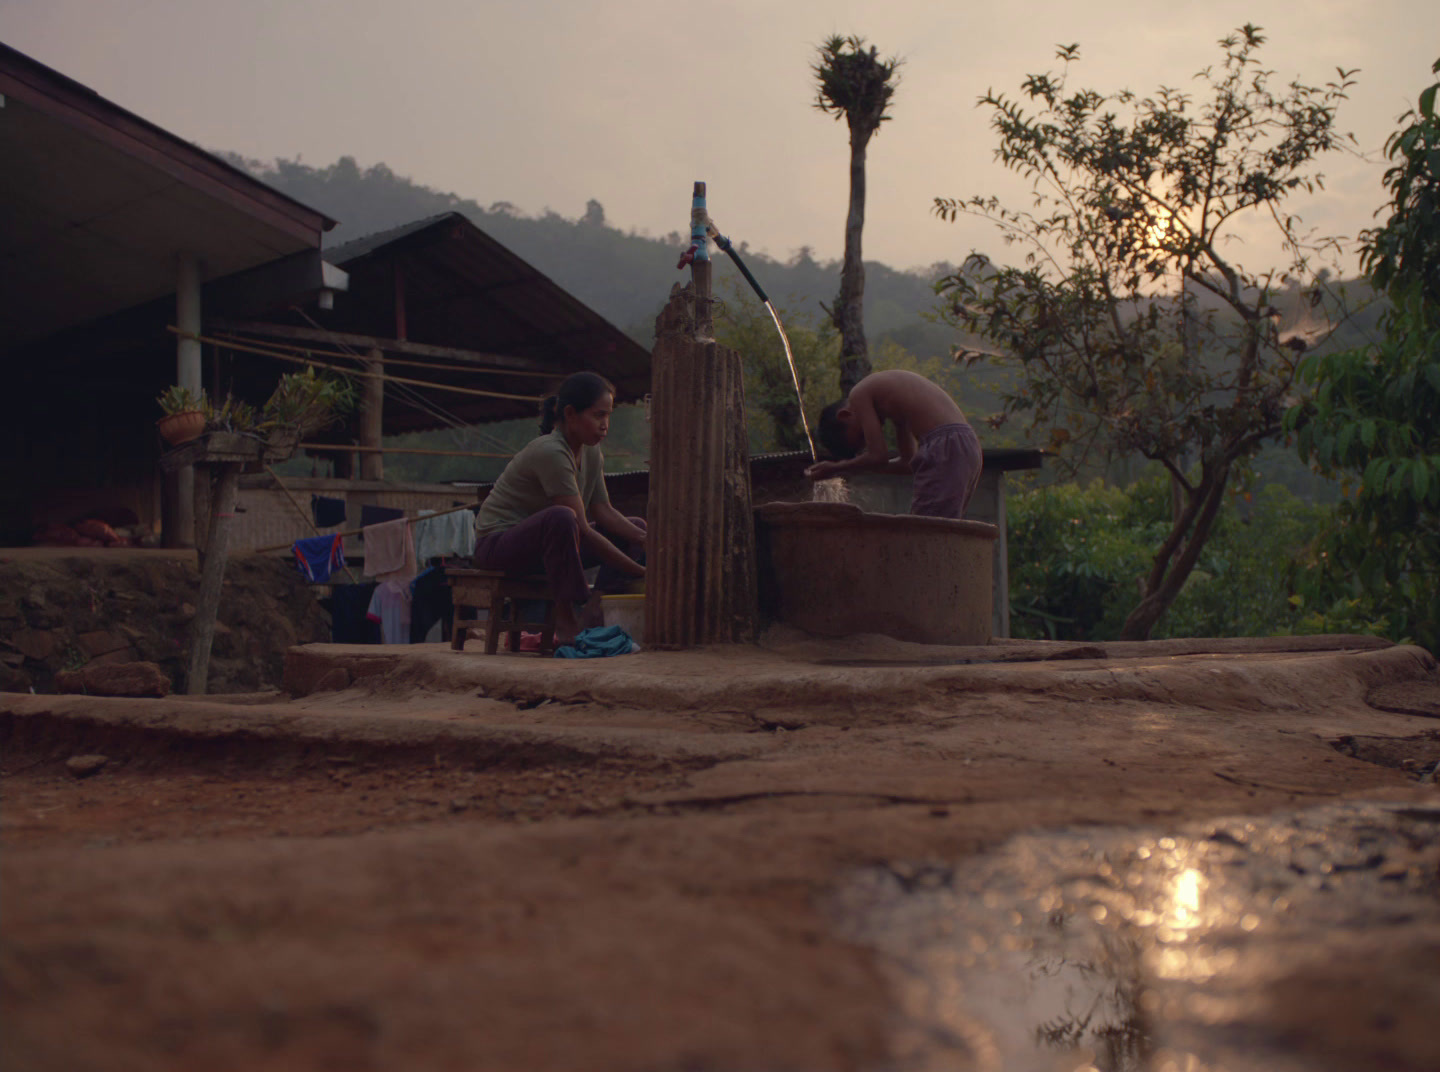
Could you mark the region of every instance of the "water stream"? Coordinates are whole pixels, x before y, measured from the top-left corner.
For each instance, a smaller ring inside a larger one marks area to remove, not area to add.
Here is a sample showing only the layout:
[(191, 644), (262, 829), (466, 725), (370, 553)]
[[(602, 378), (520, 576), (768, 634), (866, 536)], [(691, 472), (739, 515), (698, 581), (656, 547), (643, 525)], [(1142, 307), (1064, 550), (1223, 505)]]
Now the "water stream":
[(800, 421), (804, 430), (812, 459), (812, 462), (818, 460), (813, 439), (810, 432), (805, 412), (805, 405), (791, 346), (783, 325), (772, 303), (767, 299), (763, 304), (771, 316), (780, 335), (791, 374), (799, 408)]
[[(819, 460), (805, 413), (805, 405), (791, 346), (781, 320), (771, 302), (767, 298), (763, 303), (772, 318), (782, 341), (798, 404), (800, 421), (804, 430), (813, 462)], [(848, 491), (842, 478), (833, 478), (813, 482), (812, 501), (823, 502), (848, 502)]]

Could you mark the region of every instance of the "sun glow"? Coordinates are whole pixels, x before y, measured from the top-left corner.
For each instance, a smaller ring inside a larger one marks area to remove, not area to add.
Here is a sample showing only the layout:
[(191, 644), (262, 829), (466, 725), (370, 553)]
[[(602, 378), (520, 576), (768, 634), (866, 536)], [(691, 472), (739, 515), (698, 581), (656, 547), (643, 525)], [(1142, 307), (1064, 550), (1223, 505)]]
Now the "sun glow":
[(1151, 217), (1146, 229), (1146, 236), (1147, 244), (1154, 248), (1161, 248), (1165, 246), (1173, 226), (1172, 214), (1164, 208), (1158, 208)]

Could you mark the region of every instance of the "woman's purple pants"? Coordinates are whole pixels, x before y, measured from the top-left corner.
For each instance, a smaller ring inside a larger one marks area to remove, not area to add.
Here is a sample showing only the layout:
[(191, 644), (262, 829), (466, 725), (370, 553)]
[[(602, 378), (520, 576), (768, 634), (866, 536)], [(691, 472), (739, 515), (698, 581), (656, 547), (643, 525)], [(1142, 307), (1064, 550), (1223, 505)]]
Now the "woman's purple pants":
[[(573, 511), (562, 505), (553, 505), (540, 511), (508, 530), (481, 536), (476, 544), (475, 561), (477, 568), (521, 576), (543, 573), (549, 581), (556, 598), (583, 605), (591, 595), (584, 574), (586, 564), (582, 559), (578, 542), (578, 522)], [(603, 565), (596, 586), (604, 591), (608, 573), (619, 573)], [(631, 518), (631, 522), (644, 529), (644, 520)], [(633, 558), (636, 549), (626, 548)]]

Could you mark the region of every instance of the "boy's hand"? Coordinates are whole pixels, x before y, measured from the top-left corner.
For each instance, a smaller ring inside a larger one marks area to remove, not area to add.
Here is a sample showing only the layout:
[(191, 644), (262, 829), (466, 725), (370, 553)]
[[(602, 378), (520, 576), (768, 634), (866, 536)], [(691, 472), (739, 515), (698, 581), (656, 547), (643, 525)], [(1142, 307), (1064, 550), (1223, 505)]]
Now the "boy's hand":
[(841, 471), (837, 463), (832, 461), (821, 461), (813, 464), (805, 469), (804, 474), (808, 479), (815, 480), (826, 479)]

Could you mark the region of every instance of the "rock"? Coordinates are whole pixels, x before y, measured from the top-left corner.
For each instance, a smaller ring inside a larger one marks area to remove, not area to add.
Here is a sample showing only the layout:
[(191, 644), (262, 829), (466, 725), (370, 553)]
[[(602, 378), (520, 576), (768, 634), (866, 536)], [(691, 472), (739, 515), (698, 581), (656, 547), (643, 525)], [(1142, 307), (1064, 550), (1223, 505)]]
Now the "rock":
[(78, 694), (86, 692), (83, 672), (79, 670), (62, 670), (56, 672), (54, 676), (54, 685), (57, 692), (63, 694)]
[(80, 634), (77, 638), (78, 646), (91, 658), (96, 658), (127, 647), (126, 640), (107, 630), (97, 630)]
[(55, 637), (51, 632), (44, 630), (26, 629), (15, 634), (10, 641), (11, 645), (30, 659), (37, 661), (44, 661), (52, 655), (58, 646)]
[(95, 775), (108, 764), (109, 760), (107, 756), (97, 754), (76, 755), (66, 761), (66, 767), (74, 777), (83, 779)]
[(58, 692), (74, 694), (79, 693), (98, 696), (163, 697), (170, 692), (170, 681), (158, 665), (151, 661), (93, 663), (79, 670), (58, 672), (54, 677)]
[(33, 682), (29, 675), (22, 669), (5, 666), (0, 666), (0, 692), (19, 693), (27, 693), (33, 691)]
[(88, 662), (86, 667), (109, 664), (122, 664), (134, 662), (138, 657), (136, 650), (127, 644), (126, 646), (97, 656)]

